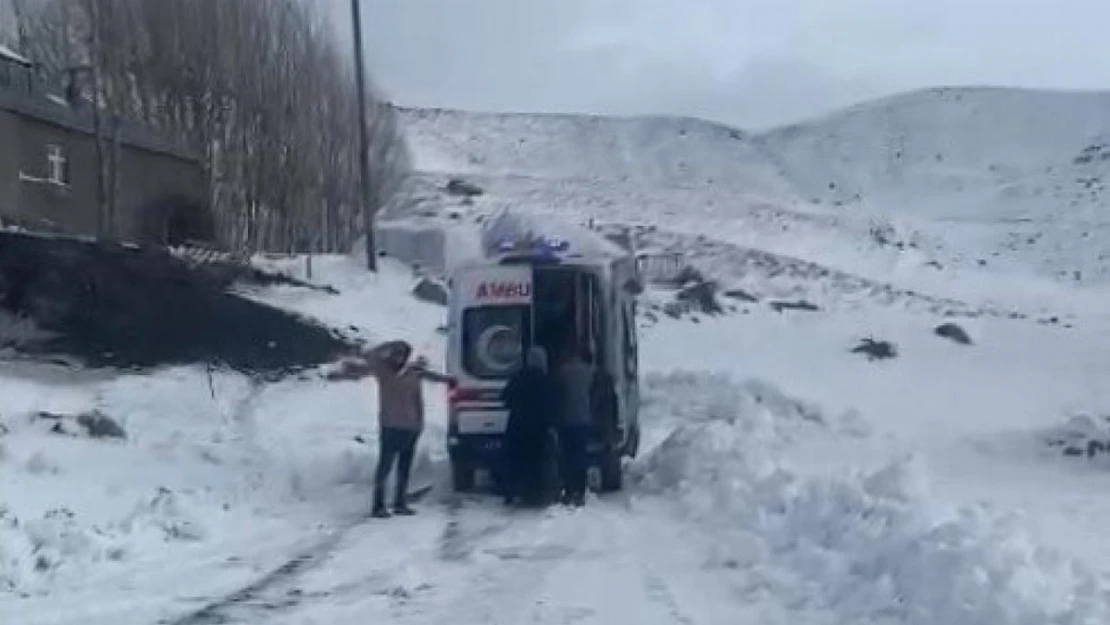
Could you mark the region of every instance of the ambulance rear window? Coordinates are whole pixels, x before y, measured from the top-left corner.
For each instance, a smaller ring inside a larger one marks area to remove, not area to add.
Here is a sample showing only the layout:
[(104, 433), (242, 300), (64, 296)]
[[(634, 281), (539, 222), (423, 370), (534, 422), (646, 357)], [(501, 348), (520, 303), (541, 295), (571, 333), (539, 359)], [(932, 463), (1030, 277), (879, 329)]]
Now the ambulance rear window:
[(479, 378), (502, 378), (510, 376), (517, 371), (520, 365), (525, 339), (530, 333), (529, 307), (524, 305), (479, 307), (465, 310), (462, 320), (463, 366), (467, 374)]

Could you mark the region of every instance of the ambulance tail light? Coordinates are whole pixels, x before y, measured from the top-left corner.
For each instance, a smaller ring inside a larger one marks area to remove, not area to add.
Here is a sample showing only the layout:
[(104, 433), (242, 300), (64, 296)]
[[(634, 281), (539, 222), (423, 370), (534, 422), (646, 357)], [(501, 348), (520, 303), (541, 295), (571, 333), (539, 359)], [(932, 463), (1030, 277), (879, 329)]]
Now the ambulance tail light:
[(477, 401), (481, 399), (481, 395), (479, 391), (472, 389), (463, 388), (459, 386), (457, 381), (453, 380), (448, 384), (448, 395), (447, 395), (449, 407), (455, 407), (461, 403)]

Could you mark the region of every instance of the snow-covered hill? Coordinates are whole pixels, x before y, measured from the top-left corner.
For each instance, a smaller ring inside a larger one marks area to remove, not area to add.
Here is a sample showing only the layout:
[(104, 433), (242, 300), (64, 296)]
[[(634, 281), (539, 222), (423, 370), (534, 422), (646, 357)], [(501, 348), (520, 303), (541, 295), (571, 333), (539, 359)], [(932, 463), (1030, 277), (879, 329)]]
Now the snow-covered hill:
[(474, 113), (433, 109), (403, 109), (403, 119), (420, 171), (462, 173), (559, 180), (603, 181), (697, 188), (719, 185), (777, 197), (789, 193), (789, 187), (751, 138), (742, 131), (695, 119), (639, 117), (617, 118), (595, 116)]
[(864, 203), (894, 211), (920, 211), (924, 217), (969, 220), (1092, 216), (1091, 208), (1106, 206), (1099, 180), (1110, 171), (1110, 93), (1071, 93), (1006, 89), (951, 89), (920, 91), (863, 104), (819, 120), (778, 129), (759, 137), (767, 152), (781, 164), (794, 189), (802, 196), (827, 202)]
[(780, 164), (798, 194), (826, 205), (888, 215), (922, 229), (944, 242), (934, 252), (951, 262), (981, 262), (1076, 282), (1104, 282), (1110, 274), (1110, 229), (1107, 216), (1110, 200), (1104, 188), (1110, 177), (1110, 93), (1078, 93), (993, 89), (930, 89), (868, 103), (816, 121), (775, 130), (759, 138)]
[(825, 118), (757, 134), (696, 120), (661, 117), (607, 118), (594, 116), (494, 114), (436, 110), (404, 110), (403, 117), (420, 175), (413, 184), (426, 199), (452, 175), (462, 176), (487, 190), (484, 196), (466, 201), (481, 211), (510, 206), (566, 216), (652, 224), (799, 258), (882, 282), (893, 282), (940, 296), (966, 297), (947, 280), (949, 272), (1002, 279), (980, 295), (992, 300), (1038, 290), (1037, 307), (1059, 299), (1059, 285), (1104, 283), (1110, 274), (1110, 233), (1104, 213), (1110, 200), (1102, 192), (1104, 176), (1110, 172), (1110, 94), (967, 88), (925, 90), (860, 105)]

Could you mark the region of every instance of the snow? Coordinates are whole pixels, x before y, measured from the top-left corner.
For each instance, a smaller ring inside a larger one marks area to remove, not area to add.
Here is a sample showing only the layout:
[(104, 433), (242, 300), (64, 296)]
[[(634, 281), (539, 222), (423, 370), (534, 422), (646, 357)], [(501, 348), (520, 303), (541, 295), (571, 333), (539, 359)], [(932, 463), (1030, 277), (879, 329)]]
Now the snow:
[[(1072, 208), (1068, 179), (1104, 165), (1076, 158), (1110, 121), (1101, 95), (964, 89), (921, 92), (870, 104), (806, 124), (756, 135), (691, 120), (409, 112), (404, 115), (421, 172), (412, 183), (442, 214), (390, 215), (399, 231), (446, 233), (439, 249), (410, 245), (414, 262), (424, 254), (457, 264), (486, 221), (507, 207), (539, 225), (551, 217), (612, 232), (638, 225), (642, 248), (693, 263), (724, 287), (741, 287), (758, 301), (729, 300), (726, 315), (641, 316), (642, 448), (621, 495), (591, 496), (585, 509), (509, 510), (487, 495), (453, 495), (445, 483), (443, 393), (427, 389), (429, 428), (421, 440), (418, 481), (436, 486), (413, 519), (366, 520), (375, 439), (373, 383), (326, 383), (316, 370), (275, 384), (192, 367), (125, 375), (14, 361), (0, 368), (0, 589), (0, 621), (30, 625), (260, 623), (700, 623), (933, 625), (1099, 625), (1110, 621), (1109, 455), (1085, 456), (1089, 442), (1110, 443), (1106, 287), (1100, 280), (1097, 193)], [(444, 310), (411, 297), (416, 272), (386, 258), (381, 274), (367, 276), (356, 256), (259, 258), (258, 265), (339, 289), (338, 295), (295, 287), (243, 288), (242, 295), (297, 311), (367, 340), (407, 339), (434, 362), (442, 362)], [(79, 414), (95, 410), (118, 420), (127, 439), (92, 439), (68, 421), (62, 435), (36, 413)], [(891, 341), (898, 357), (873, 362), (849, 351), (863, 338)], [(465, 202), (436, 191), (457, 175), (485, 190)], [(0, 319), (0, 341), (27, 340), (34, 327)], [(934, 334), (937, 325), (955, 322), (974, 340), (963, 346)], [(673, 300), (674, 293), (655, 286), (644, 295), (644, 309)], [(774, 310), (775, 299), (813, 301), (815, 311)], [(1000, 244), (1025, 231), (1041, 233), (1036, 244)]]
[(0, 44), (0, 58), (7, 60), (13, 61), (20, 64), (29, 66), (31, 64), (30, 60), (3, 44)]
[[(919, 464), (913, 460), (896, 461), (878, 470), (837, 477), (813, 476), (792, 470), (776, 453), (787, 429), (810, 429), (810, 435), (836, 436), (836, 432), (821, 432), (815, 414), (798, 408), (774, 389), (736, 387), (719, 378), (672, 376), (655, 384), (656, 401), (666, 402), (666, 414), (683, 422), (651, 455), (641, 470), (648, 487), (677, 502), (685, 515), (715, 538), (713, 563), (741, 589), (745, 600), (767, 610), (761, 622), (925, 623), (1103, 623), (1109, 614), (1094, 573), (1034, 544), (1019, 530), (971, 509), (952, 515), (936, 509)], [(684, 402), (690, 395), (711, 397), (704, 406)]]
[[(425, 178), (435, 181), (458, 174), (486, 189), (469, 210), (488, 213), (509, 205), (568, 219), (642, 223), (685, 234), (708, 236), (742, 246), (807, 261), (876, 282), (897, 284), (929, 294), (981, 302), (1016, 302), (1039, 309), (1064, 298), (1072, 285), (1105, 286), (1110, 267), (1102, 186), (1110, 162), (1102, 157), (1110, 126), (1106, 94), (997, 89), (960, 88), (922, 91), (868, 103), (820, 120), (757, 134), (701, 122), (664, 117), (624, 118), (420, 111), (403, 115), (414, 157)], [(1103, 287), (1073, 307), (1105, 301)], [(885, 246), (875, 241), (875, 229), (894, 234)]]
[[(25, 623), (81, 621), (94, 605), (104, 622), (148, 623), (185, 608), (180, 604), (188, 594), (215, 596), (238, 588), (314, 537), (366, 513), (376, 440), (372, 383), (327, 383), (316, 372), (275, 384), (264, 384), (227, 371), (177, 368), (136, 375), (79, 372), (42, 365), (8, 363), (0, 375), (0, 393), (6, 398), (0, 417), (7, 433), (0, 438), (4, 483), (0, 497), (0, 585), (10, 598), (0, 597), (0, 621)], [(403, 336), (436, 358), (435, 324), (443, 314), (438, 309), (405, 297), (406, 271), (389, 263), (377, 279), (368, 279), (352, 258), (314, 258), (316, 277), (348, 290), (344, 298), (287, 286), (251, 295), (333, 323), (339, 315), (370, 339)], [(129, 436), (125, 442), (51, 433), (52, 422), (35, 416), (40, 412), (71, 415), (96, 409), (117, 420)], [(441, 451), (442, 423), (432, 422), (414, 473), (416, 485), (433, 479), (432, 466)], [(293, 271), (304, 264), (292, 260), (264, 262), (265, 266)], [(160, 571), (165, 560), (189, 563), (182, 571)], [(427, 391), (431, 407), (443, 405), (434, 388)], [(57, 596), (74, 596), (73, 602), (57, 606)]]

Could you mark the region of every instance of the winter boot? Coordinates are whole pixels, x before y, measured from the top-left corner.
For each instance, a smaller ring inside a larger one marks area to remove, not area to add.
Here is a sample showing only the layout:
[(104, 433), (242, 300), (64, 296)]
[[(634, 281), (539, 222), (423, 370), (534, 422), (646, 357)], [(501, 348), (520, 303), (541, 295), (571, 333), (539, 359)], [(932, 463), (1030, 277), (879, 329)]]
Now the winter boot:
[(392, 509), (393, 515), (404, 516), (412, 516), (417, 513), (407, 504), (405, 491), (399, 488), (394, 499), (394, 503)]
[(371, 516), (380, 519), (389, 518), (391, 515), (384, 503), (383, 497), (376, 491), (374, 494)]
[(417, 512), (414, 510), (405, 503), (401, 502), (394, 505), (392, 512), (394, 515), (401, 516), (414, 516)]

